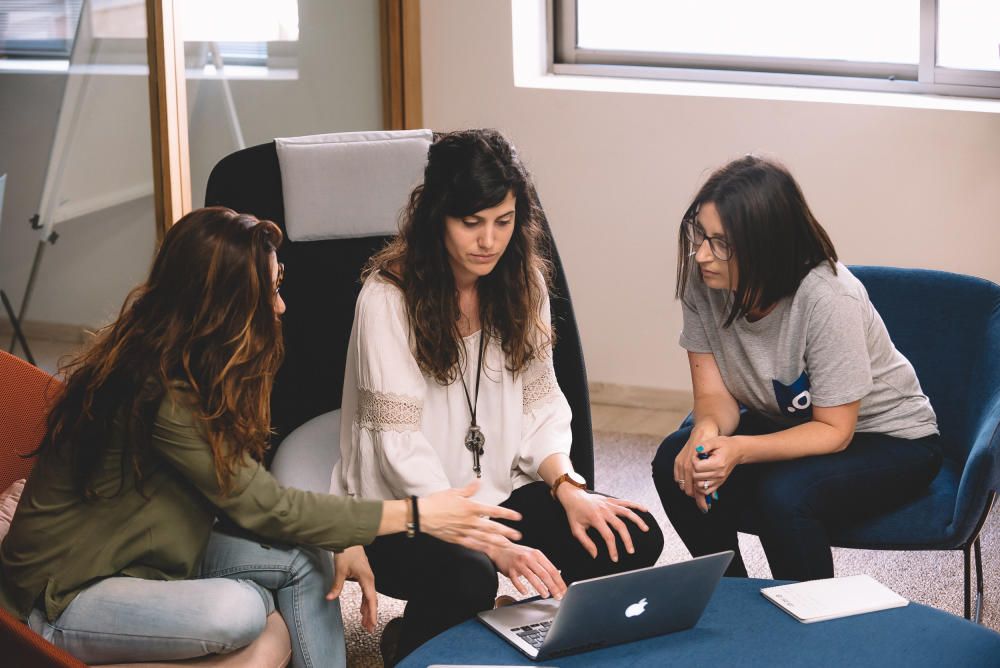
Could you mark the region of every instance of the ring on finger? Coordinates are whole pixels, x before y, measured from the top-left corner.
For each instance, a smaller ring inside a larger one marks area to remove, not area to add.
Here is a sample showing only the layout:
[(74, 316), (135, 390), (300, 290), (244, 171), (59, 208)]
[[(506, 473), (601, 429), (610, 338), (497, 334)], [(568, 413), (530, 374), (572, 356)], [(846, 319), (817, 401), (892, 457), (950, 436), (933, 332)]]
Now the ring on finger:
[(708, 490), (710, 487), (710, 482), (706, 480), (702, 483), (702, 487), (704, 490)]

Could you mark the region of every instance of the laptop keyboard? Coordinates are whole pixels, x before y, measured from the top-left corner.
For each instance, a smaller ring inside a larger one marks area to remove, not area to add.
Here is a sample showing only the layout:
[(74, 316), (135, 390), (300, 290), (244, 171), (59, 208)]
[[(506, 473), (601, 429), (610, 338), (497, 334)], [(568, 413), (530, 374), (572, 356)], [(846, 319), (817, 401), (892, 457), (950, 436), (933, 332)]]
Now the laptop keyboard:
[(540, 648), (552, 624), (552, 620), (550, 619), (538, 623), (512, 628), (511, 632), (515, 634), (527, 643), (536, 649)]

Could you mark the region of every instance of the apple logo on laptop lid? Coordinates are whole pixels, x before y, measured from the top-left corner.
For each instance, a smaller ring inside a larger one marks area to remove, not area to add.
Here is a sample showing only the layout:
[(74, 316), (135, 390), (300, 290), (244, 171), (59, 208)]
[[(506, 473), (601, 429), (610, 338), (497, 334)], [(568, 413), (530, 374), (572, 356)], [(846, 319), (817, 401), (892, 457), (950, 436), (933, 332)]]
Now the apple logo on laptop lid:
[(628, 618), (636, 617), (644, 613), (647, 603), (647, 598), (643, 598), (638, 602), (628, 606), (625, 611), (625, 616)]

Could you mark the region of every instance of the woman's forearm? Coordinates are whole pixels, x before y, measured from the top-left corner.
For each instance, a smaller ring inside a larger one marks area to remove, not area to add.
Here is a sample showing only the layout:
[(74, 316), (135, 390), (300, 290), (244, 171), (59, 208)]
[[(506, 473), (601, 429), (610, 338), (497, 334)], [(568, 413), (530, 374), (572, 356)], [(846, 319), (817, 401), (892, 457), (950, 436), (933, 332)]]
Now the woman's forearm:
[(402, 532), (406, 530), (406, 521), (407, 507), (410, 502), (409, 500), (388, 500), (383, 502), (383, 506), (381, 520), (377, 531), (377, 535), (383, 535)]
[(820, 421), (811, 421), (803, 424), (769, 434), (751, 436), (741, 435), (732, 437), (738, 445), (739, 463), (744, 464), (795, 459), (809, 456), (829, 454), (843, 450), (850, 442), (853, 432), (845, 436), (843, 430)]
[(694, 427), (691, 434), (696, 437), (709, 437), (717, 435), (730, 435), (735, 431), (739, 423), (739, 408), (734, 399), (728, 395), (709, 394), (694, 397)]
[(544, 459), (538, 468), (538, 472), (539, 476), (545, 483), (551, 487), (555, 480), (565, 473), (573, 471), (573, 466), (569, 457), (562, 453), (553, 453)]

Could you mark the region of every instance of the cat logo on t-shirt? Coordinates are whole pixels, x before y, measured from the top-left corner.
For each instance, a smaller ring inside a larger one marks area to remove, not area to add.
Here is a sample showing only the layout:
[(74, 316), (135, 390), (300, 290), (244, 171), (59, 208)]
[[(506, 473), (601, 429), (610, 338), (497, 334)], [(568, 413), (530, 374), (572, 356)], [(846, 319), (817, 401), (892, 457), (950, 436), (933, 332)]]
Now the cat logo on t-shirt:
[(777, 405), (782, 413), (791, 417), (811, 419), (812, 415), (812, 401), (810, 391), (811, 385), (807, 374), (804, 370), (801, 375), (790, 385), (786, 385), (772, 378)]

